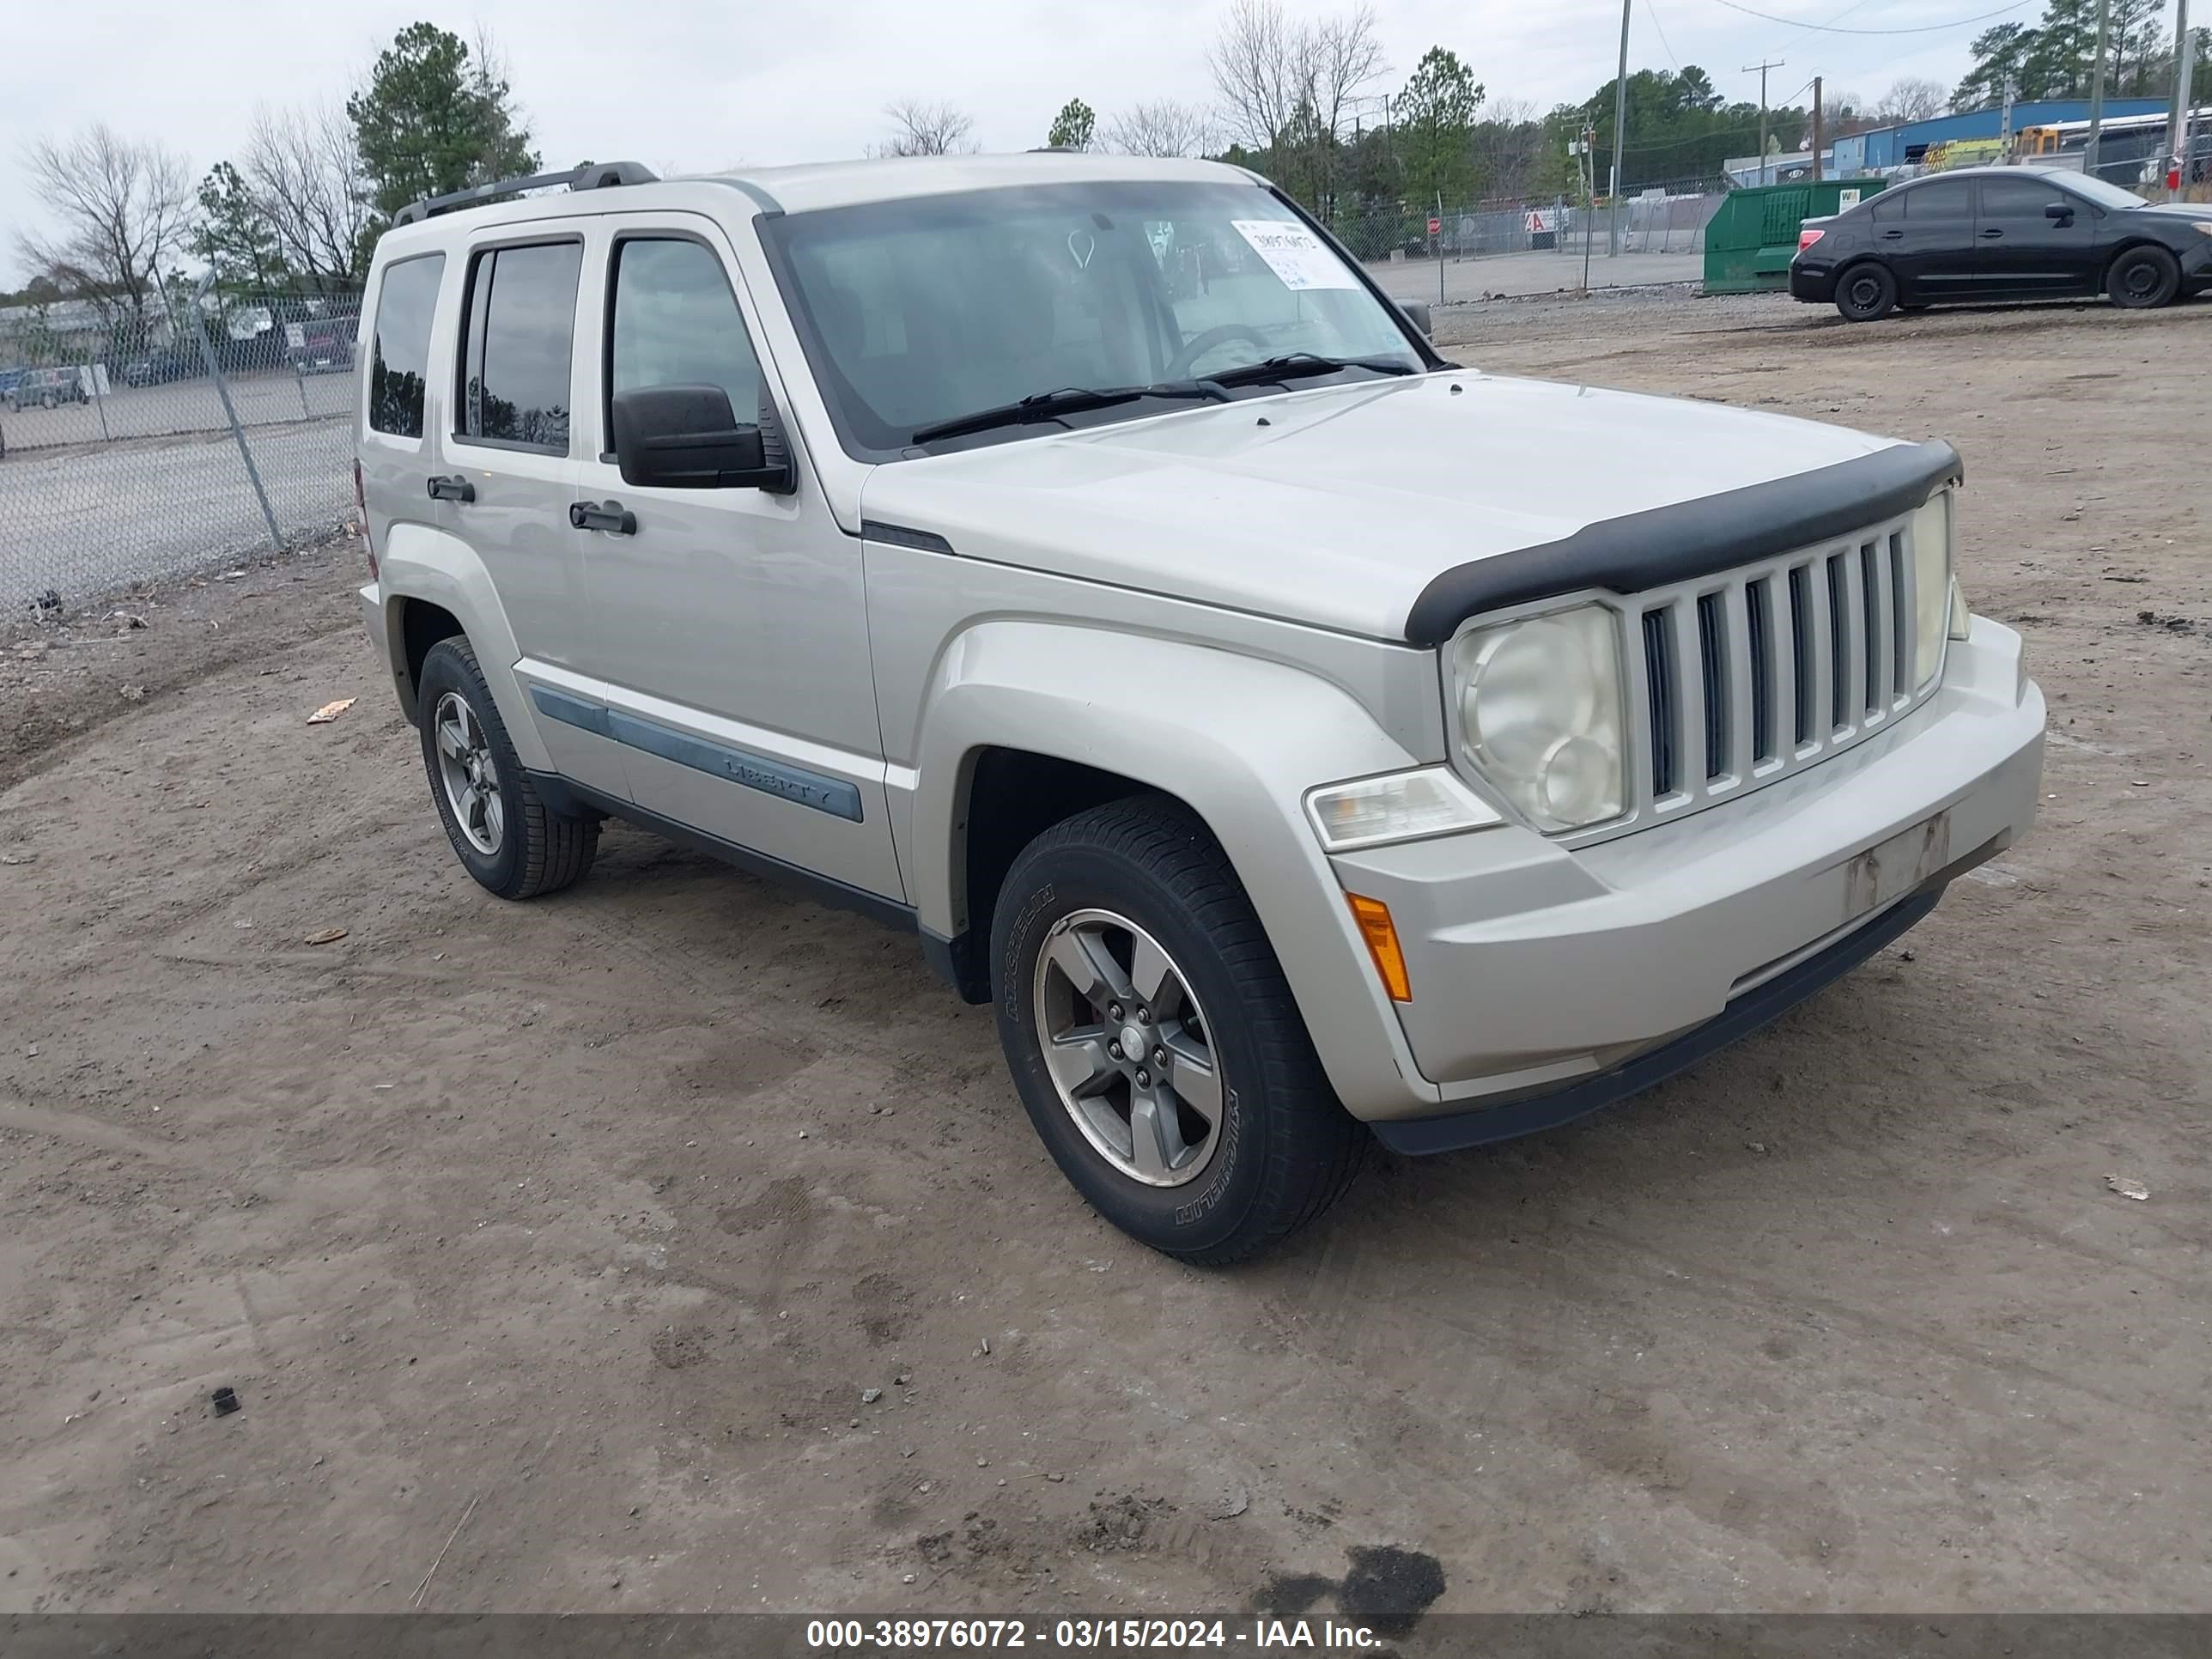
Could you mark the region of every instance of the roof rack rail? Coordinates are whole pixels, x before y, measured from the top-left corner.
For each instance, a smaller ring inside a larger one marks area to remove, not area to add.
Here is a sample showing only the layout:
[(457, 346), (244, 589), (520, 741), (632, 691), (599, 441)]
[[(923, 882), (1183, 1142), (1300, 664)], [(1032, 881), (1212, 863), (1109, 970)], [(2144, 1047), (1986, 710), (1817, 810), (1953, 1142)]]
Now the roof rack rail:
[(635, 161), (595, 163), (586, 161), (572, 169), (490, 182), (441, 196), (419, 199), (401, 208), (393, 219), (394, 225), (404, 225), (526, 191), (566, 185), (571, 191), (656, 182), (659, 175)]

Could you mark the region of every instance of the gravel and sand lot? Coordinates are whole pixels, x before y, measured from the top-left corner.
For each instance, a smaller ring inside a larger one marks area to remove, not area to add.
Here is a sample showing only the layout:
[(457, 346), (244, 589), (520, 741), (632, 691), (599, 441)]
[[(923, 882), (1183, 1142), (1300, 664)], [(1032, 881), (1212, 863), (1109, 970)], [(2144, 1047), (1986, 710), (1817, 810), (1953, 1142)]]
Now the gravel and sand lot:
[(1313, 1601), (1362, 1562), (1434, 1609), (2212, 1609), (2211, 1279), (2212, 917), (2212, 303), (2141, 315), (2090, 307), (1936, 313), (1860, 329), (1780, 300), (1699, 301), (1678, 294), (1455, 307), (1438, 333), (1466, 364), (1718, 399), (1960, 446), (1968, 465), (1962, 574), (1975, 607), (2022, 629), (2053, 713), (2041, 823), (1913, 933), (1776, 1026), (1643, 1098), (1553, 1135), (1426, 1163), (1377, 1157), (1328, 1219), (1251, 1268), (1192, 1272), (1137, 1248), (1091, 1215), (1041, 1150), (1002, 1071), (988, 1011), (962, 1007), (902, 939), (615, 825), (589, 881), (549, 902), (505, 906), (473, 887), (443, 842), (416, 752), (353, 616), (348, 547), (0, 630), (0, 1610), (631, 1609), (1165, 1613)]

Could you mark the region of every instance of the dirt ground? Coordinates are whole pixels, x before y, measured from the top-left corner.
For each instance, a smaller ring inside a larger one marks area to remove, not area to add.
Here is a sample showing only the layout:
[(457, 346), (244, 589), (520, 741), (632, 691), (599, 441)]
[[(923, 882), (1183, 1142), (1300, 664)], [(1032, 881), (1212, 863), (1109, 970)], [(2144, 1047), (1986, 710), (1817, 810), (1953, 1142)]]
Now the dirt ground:
[[(547, 902), (503, 906), (471, 886), (444, 844), (407, 731), (351, 617), (343, 550), (159, 597), (149, 623), (26, 623), (0, 651), (0, 1609), (727, 1609), (1175, 1612), (1397, 1598), (1410, 1609), (2212, 1609), (2207, 1036), (2212, 1036), (2212, 574), (2211, 303), (2145, 317), (2087, 308), (1928, 316), (1856, 330), (1788, 303), (1635, 297), (1469, 307), (1440, 329), (1468, 363), (1712, 398), (1958, 443), (1968, 462), (1963, 575), (1977, 607), (2023, 629), (2054, 714), (2042, 822), (1905, 940), (1771, 1030), (1642, 1099), (1553, 1135), (1428, 1163), (1376, 1158), (1334, 1215), (1273, 1259), (1233, 1273), (1182, 1269), (1097, 1221), (1045, 1158), (1004, 1079), (988, 1012), (960, 1006), (903, 939), (617, 827), (587, 884)], [(343, 696), (362, 701), (329, 726), (304, 716)]]

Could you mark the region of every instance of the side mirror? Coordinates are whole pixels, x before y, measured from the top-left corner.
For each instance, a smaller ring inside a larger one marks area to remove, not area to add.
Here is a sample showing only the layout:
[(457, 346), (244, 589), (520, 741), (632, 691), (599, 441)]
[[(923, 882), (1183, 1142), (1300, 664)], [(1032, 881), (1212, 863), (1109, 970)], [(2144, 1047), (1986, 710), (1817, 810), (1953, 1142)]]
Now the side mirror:
[(1425, 338), (1433, 337), (1430, 307), (1424, 301), (1403, 301), (1401, 307)]
[(2045, 217), (2063, 226), (2071, 222), (2075, 216), (2075, 209), (2071, 206), (2062, 203), (2053, 203), (2046, 205), (2044, 210)]
[(685, 489), (753, 488), (781, 494), (793, 487), (793, 475), (788, 458), (770, 461), (760, 426), (737, 423), (726, 391), (716, 386), (682, 385), (637, 388), (615, 394), (611, 402), (611, 434), (617, 461), (625, 484)]

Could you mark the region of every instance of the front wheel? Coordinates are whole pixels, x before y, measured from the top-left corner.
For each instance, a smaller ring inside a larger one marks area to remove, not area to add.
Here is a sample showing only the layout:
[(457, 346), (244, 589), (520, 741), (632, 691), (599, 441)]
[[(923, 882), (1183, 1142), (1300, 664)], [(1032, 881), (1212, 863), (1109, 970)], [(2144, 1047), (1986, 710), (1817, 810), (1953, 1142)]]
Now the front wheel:
[(2113, 263), (2107, 274), (2106, 289), (2112, 303), (2124, 308), (2151, 308), (2170, 304), (2179, 292), (2180, 278), (2179, 264), (2171, 252), (2161, 246), (2142, 246), (2126, 250)]
[(1850, 322), (1869, 322), (1887, 316), (1898, 304), (1898, 287), (1894, 277), (1886, 266), (1867, 262), (1852, 267), (1843, 274), (1837, 287), (1835, 302), (1841, 315)]
[(1350, 1183), (1368, 1137), (1335, 1099), (1269, 942), (1229, 861), (1204, 825), (1171, 801), (1139, 798), (1097, 807), (1045, 831), (1018, 857), (999, 895), (993, 927), (994, 981), (1000, 1035), (1018, 1091), (1037, 1132), (1066, 1176), (1107, 1219), (1146, 1245), (1194, 1264), (1219, 1265), (1258, 1254), (1322, 1212)]
[(524, 899), (558, 890), (582, 879), (596, 856), (599, 820), (556, 813), (542, 802), (519, 760), (467, 639), (456, 635), (437, 641), (426, 655), (418, 684), (422, 750), (434, 803), (456, 854), (478, 884), (503, 898)]

